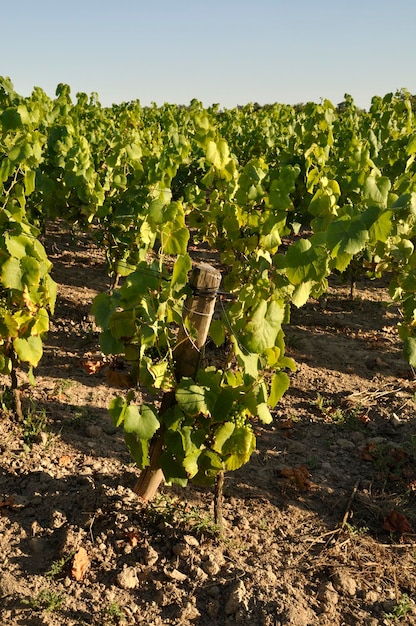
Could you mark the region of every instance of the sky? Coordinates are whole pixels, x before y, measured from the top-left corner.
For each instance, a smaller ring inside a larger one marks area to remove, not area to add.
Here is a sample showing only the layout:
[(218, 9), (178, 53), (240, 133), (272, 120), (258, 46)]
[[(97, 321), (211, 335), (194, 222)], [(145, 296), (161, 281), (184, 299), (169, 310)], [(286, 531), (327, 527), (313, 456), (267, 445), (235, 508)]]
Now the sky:
[(335, 105), (343, 101), (345, 93), (351, 95), (358, 106), (368, 109), (372, 97), (404, 89), (416, 94), (416, 0), (67, 0), (17, 0), (1, 3), (0, 56), (0, 75), (9, 77), (18, 93), (27, 97), (37, 85), (53, 98), (58, 83), (69, 84), (74, 101), (78, 92), (96, 93), (103, 107), (137, 99), (144, 106), (154, 103), (188, 104), (194, 97), (206, 106), (217, 103), (224, 109), (255, 102), (262, 105), (276, 102), (294, 104), (328, 99)]

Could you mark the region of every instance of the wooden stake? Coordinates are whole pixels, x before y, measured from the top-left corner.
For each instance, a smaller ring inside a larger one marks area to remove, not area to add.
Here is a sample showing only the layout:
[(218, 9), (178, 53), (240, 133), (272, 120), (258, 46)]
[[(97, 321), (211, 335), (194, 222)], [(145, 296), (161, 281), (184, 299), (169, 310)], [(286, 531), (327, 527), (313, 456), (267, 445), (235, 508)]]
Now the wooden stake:
[[(173, 356), (175, 363), (175, 374), (177, 382), (183, 377), (195, 378), (200, 362), (202, 349), (206, 341), (215, 307), (216, 296), (221, 280), (221, 273), (210, 265), (205, 263), (200, 263), (194, 267), (190, 277), (189, 284), (192, 290), (192, 296), (188, 297), (183, 308), (183, 324), (179, 331), (176, 345), (173, 351)], [(150, 465), (142, 471), (133, 490), (146, 501), (152, 500), (164, 478), (159, 462), (160, 455), (163, 449), (163, 432), (159, 432), (150, 447)], [(160, 416), (176, 402), (174, 391), (164, 394), (160, 410)]]
[(224, 532), (224, 528), (222, 511), (223, 497), (224, 471), (219, 471), (216, 477), (214, 496), (214, 521), (219, 527), (220, 536), (223, 536)]

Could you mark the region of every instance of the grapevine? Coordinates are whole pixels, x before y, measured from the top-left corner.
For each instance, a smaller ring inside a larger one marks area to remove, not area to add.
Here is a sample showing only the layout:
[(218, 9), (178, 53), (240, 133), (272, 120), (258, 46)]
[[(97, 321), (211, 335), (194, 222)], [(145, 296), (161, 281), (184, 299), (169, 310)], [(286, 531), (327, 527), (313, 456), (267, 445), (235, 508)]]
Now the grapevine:
[[(167, 480), (184, 484), (189, 480), (211, 483), (219, 472), (235, 469), (248, 460), (255, 446), (255, 423), (271, 423), (272, 411), (288, 387), (295, 364), (285, 353), (284, 329), (292, 310), (325, 293), (331, 273), (366, 272), (374, 279), (389, 274), (391, 298), (403, 312), (399, 331), (410, 366), (416, 367), (416, 254), (414, 249), (416, 205), (416, 130), (411, 95), (405, 91), (374, 98), (369, 112), (358, 109), (350, 95), (337, 107), (328, 101), (298, 105), (247, 106), (236, 109), (205, 108), (195, 99), (186, 108), (172, 105), (142, 107), (138, 101), (102, 108), (97, 95), (77, 94), (75, 103), (68, 85), (60, 84), (53, 100), (37, 87), (28, 99), (17, 95), (8, 79), (0, 79), (0, 200), (1, 334), (0, 371), (11, 375), (15, 386), (17, 362), (28, 363), (30, 378), (42, 355), (42, 344), (56, 292), (41, 237), (48, 221), (64, 216), (71, 225), (89, 231), (105, 252), (111, 288), (97, 296), (91, 309), (101, 330), (100, 343), (103, 353), (126, 363), (128, 391), (113, 402), (109, 410), (117, 426), (123, 426), (128, 446), (141, 469), (149, 465), (149, 444), (158, 435), (164, 436), (160, 462)], [(183, 307), (190, 295), (188, 277), (193, 267), (195, 246), (215, 255), (222, 272), (222, 289), (226, 295), (209, 330), (212, 342), (228, 354), (222, 366), (202, 364), (194, 376), (176, 377), (174, 352), (178, 334), (185, 329), (191, 338), (194, 329), (184, 323)], [(145, 388), (154, 394), (155, 404), (138, 405), (138, 390)], [(158, 408), (162, 395), (173, 394), (176, 402), (162, 415)]]

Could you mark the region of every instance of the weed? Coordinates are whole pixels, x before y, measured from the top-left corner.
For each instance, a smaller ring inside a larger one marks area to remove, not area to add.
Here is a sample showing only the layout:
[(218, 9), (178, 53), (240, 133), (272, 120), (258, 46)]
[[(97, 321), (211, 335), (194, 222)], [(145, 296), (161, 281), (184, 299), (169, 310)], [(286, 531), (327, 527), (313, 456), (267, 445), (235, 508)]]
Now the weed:
[(391, 613), (386, 614), (386, 618), (393, 621), (401, 620), (401, 618), (405, 617), (412, 607), (412, 602), (407, 594), (402, 594), (401, 598), (397, 602)]
[(67, 421), (71, 424), (75, 426), (80, 426), (82, 421), (86, 421), (94, 419), (95, 415), (89, 407), (77, 407), (77, 408), (73, 416)]
[(46, 413), (44, 409), (39, 412), (33, 403), (23, 419), (23, 440), (26, 446), (30, 447), (32, 443), (37, 440), (41, 432), (45, 432), (47, 423)]
[(65, 566), (71, 559), (74, 556), (75, 552), (74, 550), (66, 555), (55, 561), (54, 561), (49, 569), (45, 574), (46, 579), (53, 579), (64, 575), (65, 571)]
[(104, 623), (114, 623), (115, 619), (118, 622), (126, 620), (126, 617), (121, 607), (116, 602), (112, 602), (109, 606), (102, 611), (103, 617), (105, 621)]
[(310, 471), (317, 469), (320, 465), (320, 458), (315, 455), (312, 456), (307, 458), (305, 462), (305, 464)]
[(341, 423), (345, 421), (345, 417), (342, 411), (339, 407), (334, 407), (333, 399), (326, 398), (318, 392), (316, 400), (313, 403), (319, 410), (324, 417), (338, 423)]
[(183, 511), (182, 516), (183, 522), (190, 525), (190, 530), (199, 535), (207, 535), (215, 537), (219, 537), (221, 534), (221, 529), (219, 525), (215, 523), (209, 514), (203, 514), (198, 507), (192, 507), (190, 510), (188, 506), (188, 511)]
[(66, 392), (74, 385), (74, 381), (70, 379), (58, 379), (55, 383), (54, 387), (50, 395), (59, 399), (63, 398), (70, 399), (70, 395)]
[(13, 392), (10, 387), (4, 386), (2, 391), (0, 394), (0, 409), (6, 413), (11, 410), (14, 410), (14, 403)]
[(369, 532), (369, 528), (365, 526), (360, 527), (358, 526), (353, 525), (347, 522), (345, 526), (350, 535), (355, 536), (360, 536), (365, 534)]
[(219, 525), (214, 523), (213, 519), (208, 513), (204, 513), (198, 506), (191, 507), (188, 503), (183, 504), (178, 500), (174, 498), (170, 498), (165, 494), (160, 494), (158, 498), (152, 503), (150, 503), (148, 510), (150, 521), (156, 524), (162, 522), (170, 524), (174, 523), (178, 526), (181, 525), (186, 526), (188, 530), (192, 531), (199, 535), (219, 536), (221, 532)]
[(365, 423), (369, 420), (367, 413), (363, 407), (359, 406), (344, 408), (339, 407), (341, 406), (334, 406), (334, 399), (326, 398), (318, 392), (316, 399), (313, 403), (318, 409), (326, 420), (339, 424), (348, 425), (354, 428)]
[(34, 598), (29, 598), (22, 601), (29, 606), (34, 609), (46, 610), (47, 612), (51, 612), (59, 609), (64, 602), (64, 597), (60, 594), (56, 592), (52, 591), (48, 589), (44, 589)]

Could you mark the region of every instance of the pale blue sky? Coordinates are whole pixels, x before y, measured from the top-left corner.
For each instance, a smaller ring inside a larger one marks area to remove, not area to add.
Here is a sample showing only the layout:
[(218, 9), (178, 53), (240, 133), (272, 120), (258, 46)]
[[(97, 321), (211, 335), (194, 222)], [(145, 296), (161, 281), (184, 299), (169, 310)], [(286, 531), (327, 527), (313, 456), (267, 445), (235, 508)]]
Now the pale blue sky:
[(103, 106), (139, 98), (143, 106), (152, 102), (188, 104), (193, 97), (207, 105), (214, 103), (229, 107), (250, 102), (268, 103), (277, 102), (293, 104), (327, 98), (335, 104), (342, 101), (345, 93), (352, 95), (357, 105), (367, 108), (372, 97), (405, 88), (416, 94), (416, 0), (208, 0), (204, 1), (170, 0), (17, 0), (1, 4), (0, 75), (10, 77), (18, 94), (29, 95), (35, 85), (41, 87), (52, 97), (59, 82), (70, 84), (74, 99), (77, 91), (97, 92)]

